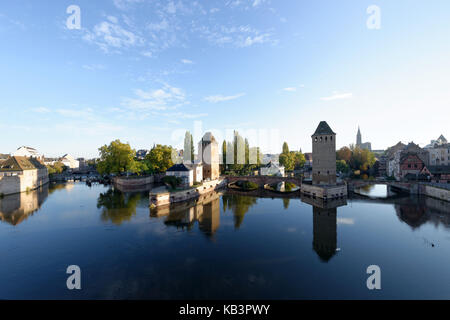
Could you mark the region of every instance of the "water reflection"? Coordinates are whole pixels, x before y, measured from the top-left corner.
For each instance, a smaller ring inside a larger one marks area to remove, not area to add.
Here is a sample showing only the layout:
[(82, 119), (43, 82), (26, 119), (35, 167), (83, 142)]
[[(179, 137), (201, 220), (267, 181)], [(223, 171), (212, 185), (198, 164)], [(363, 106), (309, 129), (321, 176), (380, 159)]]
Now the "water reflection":
[(418, 228), (428, 222), (433, 223), (436, 227), (442, 225), (446, 228), (450, 228), (450, 203), (442, 201), (437, 199), (425, 197), (405, 197), (396, 201), (394, 205), (396, 213), (399, 219), (409, 225), (413, 229)]
[(111, 222), (116, 225), (120, 225), (124, 222), (132, 219), (136, 212), (136, 208), (141, 199), (141, 193), (124, 193), (116, 189), (109, 189), (105, 192), (100, 194), (97, 200), (97, 208), (102, 209), (101, 220), (105, 222)]
[(48, 196), (49, 192), (49, 187), (46, 185), (36, 190), (6, 196), (0, 199), (0, 220), (9, 224), (16, 226), (25, 221), (28, 217), (33, 215), (41, 206)]
[(254, 197), (244, 196), (236, 194), (224, 194), (222, 198), (223, 206), (225, 211), (230, 209), (233, 213), (234, 221), (234, 225), (235, 229), (239, 229), (239, 228), (243, 222), (245, 214), (249, 211), (249, 209), (257, 203), (258, 198)]
[(220, 225), (220, 199), (221, 193), (215, 192), (211, 192), (195, 201), (180, 203), (167, 206), (158, 207), (150, 210), (150, 217), (160, 217), (167, 216), (164, 222), (167, 225), (174, 226), (183, 230), (191, 230), (194, 226), (196, 222), (198, 222), (199, 228), (206, 236), (213, 237)]
[(324, 201), (320, 199), (302, 196), (302, 201), (313, 206), (313, 248), (323, 262), (327, 262), (336, 254), (337, 246), (337, 207), (347, 205), (346, 199), (337, 199), (330, 201)]

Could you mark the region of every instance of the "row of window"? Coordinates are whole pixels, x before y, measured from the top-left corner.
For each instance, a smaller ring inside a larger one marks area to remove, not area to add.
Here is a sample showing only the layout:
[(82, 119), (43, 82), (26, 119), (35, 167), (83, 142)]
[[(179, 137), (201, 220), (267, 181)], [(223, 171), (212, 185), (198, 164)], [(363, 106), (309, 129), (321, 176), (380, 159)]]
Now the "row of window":
[[(320, 141), (318, 142), (323, 142), (323, 141), (327, 142), (328, 140), (328, 136), (324, 136), (326, 137), (324, 138), (321, 136), (320, 138), (316, 137), (315, 137), (314, 141), (316, 142)], [(333, 136), (330, 136), (329, 139), (331, 141), (333, 141)]]

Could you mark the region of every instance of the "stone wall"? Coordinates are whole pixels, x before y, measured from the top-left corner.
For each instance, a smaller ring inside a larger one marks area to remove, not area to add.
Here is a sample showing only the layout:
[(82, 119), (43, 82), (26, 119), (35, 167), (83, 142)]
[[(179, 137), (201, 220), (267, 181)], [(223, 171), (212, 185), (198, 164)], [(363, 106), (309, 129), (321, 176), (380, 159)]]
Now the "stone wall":
[(341, 185), (329, 186), (324, 186), (304, 184), (301, 187), (301, 193), (308, 196), (315, 197), (323, 199), (334, 199), (347, 196), (347, 187), (345, 184)]
[(204, 182), (201, 186), (184, 190), (174, 192), (152, 193), (151, 192), (149, 196), (151, 205), (158, 206), (167, 205), (171, 203), (181, 202), (190, 200), (198, 198), (203, 195), (210, 192), (220, 189), (226, 186), (226, 180), (222, 179), (212, 181)]
[(449, 201), (450, 203), (450, 190), (447, 190), (445, 189), (432, 186), (424, 186), (423, 190), (423, 194), (427, 195), (427, 196), (446, 201)]
[(22, 174), (15, 176), (4, 176), (0, 177), (0, 194), (6, 195), (24, 192), (36, 189), (48, 183), (49, 182), (48, 173), (47, 169), (36, 169), (32, 170), (24, 170)]
[(114, 184), (125, 187), (134, 187), (156, 183), (160, 182), (162, 178), (165, 175), (161, 174), (163, 175), (155, 175), (139, 177), (115, 177), (113, 180)]
[(261, 188), (268, 184), (270, 185), (275, 183), (284, 182), (289, 182), (294, 184), (298, 186), (301, 186), (301, 178), (292, 177), (288, 177), (266, 176), (225, 176), (226, 180), (227, 178), (228, 183), (231, 183), (239, 181), (247, 181), (252, 182), (258, 184)]

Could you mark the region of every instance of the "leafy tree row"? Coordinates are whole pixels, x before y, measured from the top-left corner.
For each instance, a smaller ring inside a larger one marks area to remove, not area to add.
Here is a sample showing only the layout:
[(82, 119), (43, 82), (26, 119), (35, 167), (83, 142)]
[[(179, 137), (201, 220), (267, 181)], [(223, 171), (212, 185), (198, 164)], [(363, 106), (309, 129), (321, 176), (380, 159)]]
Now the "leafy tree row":
[(144, 160), (139, 160), (135, 157), (136, 151), (127, 143), (123, 143), (119, 140), (114, 140), (109, 145), (105, 145), (99, 148), (100, 158), (97, 164), (97, 169), (100, 174), (115, 174), (132, 173), (140, 175), (143, 174), (150, 174), (164, 172), (173, 165), (173, 154), (174, 150), (171, 146), (161, 145), (154, 146), (146, 156)]
[(292, 171), (295, 169), (299, 169), (301, 168), (305, 165), (306, 161), (304, 154), (300, 151), (289, 151), (289, 148), (287, 142), (284, 142), (282, 148), (282, 152), (279, 156), (279, 164), (285, 167), (285, 171)]

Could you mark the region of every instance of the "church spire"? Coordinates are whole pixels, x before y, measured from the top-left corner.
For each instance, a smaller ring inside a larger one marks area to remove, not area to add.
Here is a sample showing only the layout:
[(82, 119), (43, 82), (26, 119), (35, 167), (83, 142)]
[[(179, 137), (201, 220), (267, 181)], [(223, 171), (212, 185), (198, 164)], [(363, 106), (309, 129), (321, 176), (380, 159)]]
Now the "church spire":
[(361, 146), (362, 144), (362, 137), (360, 129), (360, 126), (358, 126), (357, 138), (356, 142), (356, 146)]

